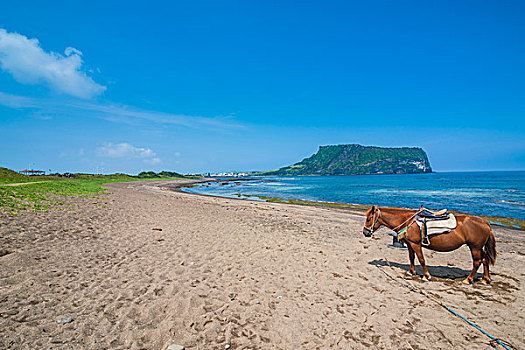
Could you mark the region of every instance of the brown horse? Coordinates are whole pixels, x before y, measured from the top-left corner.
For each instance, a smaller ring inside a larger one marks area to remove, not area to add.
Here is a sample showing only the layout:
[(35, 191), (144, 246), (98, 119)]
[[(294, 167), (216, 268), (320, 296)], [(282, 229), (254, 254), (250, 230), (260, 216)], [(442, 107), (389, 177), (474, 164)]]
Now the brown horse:
[[(470, 248), (473, 263), (473, 267), (469, 275), (463, 282), (468, 284), (472, 283), (480, 264), (484, 264), (484, 270), (482, 283), (486, 284), (490, 283), (489, 265), (494, 265), (496, 258), (496, 242), (490, 224), (485, 220), (476, 216), (464, 215), (456, 215), (457, 224), (456, 228), (447, 233), (429, 236), (430, 244), (425, 247), (437, 251), (447, 252), (455, 250), (465, 244)], [(419, 227), (415, 222), (418, 211), (398, 208), (380, 208), (374, 205), (366, 212), (366, 221), (363, 231), (364, 236), (370, 237), (382, 224), (398, 233), (402, 230), (399, 239), (407, 244), (409, 254), (410, 268), (406, 275), (411, 276), (415, 274), (414, 257), (417, 256), (423, 270), (423, 281), (428, 281), (431, 277), (426, 267), (422, 249), (422, 235)]]

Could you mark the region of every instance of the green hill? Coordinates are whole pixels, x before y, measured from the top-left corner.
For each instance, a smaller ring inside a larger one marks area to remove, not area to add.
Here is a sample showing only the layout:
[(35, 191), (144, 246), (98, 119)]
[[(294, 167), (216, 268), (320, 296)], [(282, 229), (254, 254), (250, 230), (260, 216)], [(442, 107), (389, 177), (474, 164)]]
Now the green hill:
[(320, 146), (318, 152), (296, 164), (275, 170), (260, 173), (259, 175), (293, 176), (304, 175), (350, 175), (373, 174), (398, 174), (431, 173), (432, 171), (427, 155), (421, 148), (411, 148), (407, 147), (399, 148), (386, 148), (370, 146), (364, 146), (356, 144), (340, 145)]
[(5, 179), (22, 180), (26, 180), (30, 177), (29, 176), (23, 175), (12, 170), (4, 167), (0, 167), (0, 178)]
[(26, 182), (30, 182), (41, 181), (44, 179), (48, 179), (44, 176), (30, 176), (24, 175), (10, 169), (4, 167), (0, 167), (0, 183), (9, 183)]
[(173, 177), (178, 178), (185, 178), (185, 175), (180, 174), (180, 173), (168, 171), (162, 171), (158, 173), (156, 173), (152, 171), (147, 171), (149, 172), (142, 172), (137, 175), (138, 178), (143, 179), (167, 178)]

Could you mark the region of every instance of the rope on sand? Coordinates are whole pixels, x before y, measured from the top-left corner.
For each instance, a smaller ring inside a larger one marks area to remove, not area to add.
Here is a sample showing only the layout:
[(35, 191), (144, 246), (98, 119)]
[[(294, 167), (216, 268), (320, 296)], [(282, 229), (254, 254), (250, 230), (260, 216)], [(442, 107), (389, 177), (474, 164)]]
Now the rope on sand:
[[(460, 318), (490, 338), (491, 338), (490, 344), (496, 343), (502, 346), (508, 350), (517, 349), (508, 342), (501, 339), (495, 337), (488, 333), (471, 321), (457, 312), (449, 306), (434, 297), (424, 290), (415, 286), (413, 283), (409, 283), (403, 282), (393, 277), (385, 271), (378, 265), (376, 265), (379, 269), (382, 272), (390, 279), (407, 288), (414, 292), (419, 293), (423, 295), (429, 299), (435, 302), (456, 316)], [(389, 261), (385, 258), (387, 265), (392, 268)]]

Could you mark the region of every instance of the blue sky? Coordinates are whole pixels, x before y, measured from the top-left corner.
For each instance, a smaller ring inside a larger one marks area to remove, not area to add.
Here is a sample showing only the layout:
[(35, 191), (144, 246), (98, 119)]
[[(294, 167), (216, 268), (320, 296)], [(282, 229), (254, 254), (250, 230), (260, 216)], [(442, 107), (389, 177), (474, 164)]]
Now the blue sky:
[(3, 2), (0, 21), (0, 165), (19, 170), (27, 167), (57, 171), (111, 172), (120, 171), (134, 173), (144, 170), (169, 170), (188, 172), (273, 169), (296, 162), (314, 153), (320, 145), (347, 143), (384, 146), (420, 146), (426, 150), (435, 171), (525, 169), (525, 4), (520, 1), (406, 1), (321, 1), (272, 1), (88, 2), (9, 2)]

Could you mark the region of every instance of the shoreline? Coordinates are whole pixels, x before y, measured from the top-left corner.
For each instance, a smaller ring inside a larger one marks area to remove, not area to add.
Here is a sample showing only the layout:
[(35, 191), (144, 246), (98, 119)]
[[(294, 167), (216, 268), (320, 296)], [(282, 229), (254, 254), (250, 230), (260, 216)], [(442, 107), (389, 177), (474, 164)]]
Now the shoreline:
[[(166, 349), (170, 344), (179, 344), (191, 349), (257, 349), (345, 348), (360, 349), (464, 348), (493, 349), (488, 338), (419, 293), (415, 293), (396, 282), (411, 283), (447, 304), (494, 336), (509, 341), (519, 349), (525, 344), (522, 331), (525, 272), (515, 267), (525, 264), (525, 234), (501, 227), (495, 228), (499, 257), (492, 271), (493, 283), (488, 286), (478, 283), (468, 286), (461, 283), (472, 265), (468, 249), (462, 248), (450, 253), (424, 252), (433, 281), (423, 283), (418, 275), (407, 281), (401, 277), (408, 268), (407, 252), (386, 247), (392, 240), (382, 228), (371, 239), (362, 235), (363, 215), (336, 209), (212, 197), (169, 190), (164, 185), (176, 185), (186, 181), (107, 183), (108, 193), (95, 200), (75, 200), (69, 211), (21, 212), (18, 217), (0, 217), (0, 247), (5, 250), (0, 258), (0, 348), (86, 348)], [(70, 319), (70, 323), (57, 323), (59, 319)]]
[[(300, 199), (288, 199), (280, 197), (271, 197), (255, 195), (250, 195), (240, 194), (245, 198), (221, 196), (210, 194), (196, 193), (182, 190), (182, 188), (186, 188), (197, 187), (192, 185), (201, 183), (216, 182), (257, 181), (261, 179), (234, 179), (216, 179), (199, 181), (187, 184), (181, 184), (174, 187), (166, 187), (171, 190), (194, 195), (240, 200), (246, 200), (258, 202), (265, 202), (280, 203), (292, 205), (300, 205), (335, 209), (344, 210), (364, 215), (366, 211), (371, 205), (358, 204), (352, 203), (327, 202), (323, 201), (315, 201)], [(486, 220), (492, 225), (498, 226), (521, 231), (525, 231), (525, 220), (509, 217), (505, 217), (485, 215), (474, 215), (453, 210), (449, 211), (456, 215), (468, 215), (480, 217)], [(250, 199), (251, 197), (261, 199), (257, 200)], [(408, 209), (418, 209), (416, 208), (405, 208)]]

